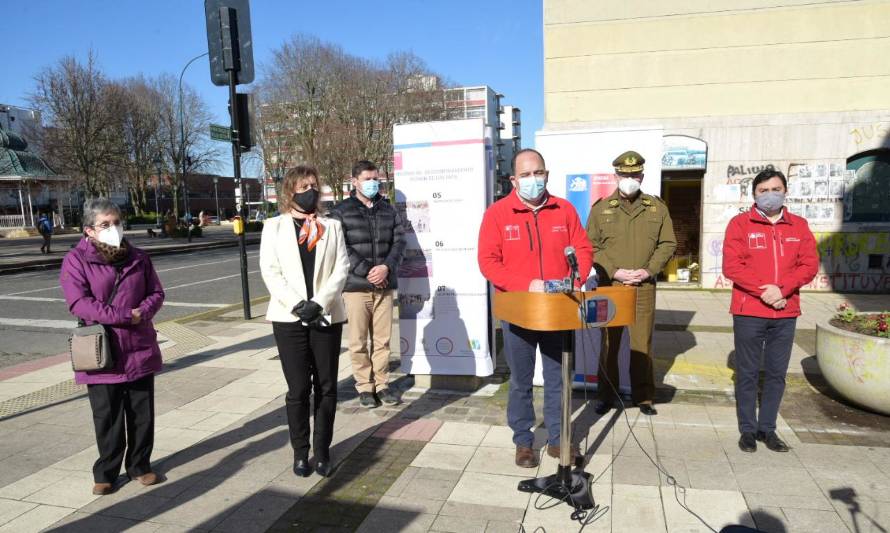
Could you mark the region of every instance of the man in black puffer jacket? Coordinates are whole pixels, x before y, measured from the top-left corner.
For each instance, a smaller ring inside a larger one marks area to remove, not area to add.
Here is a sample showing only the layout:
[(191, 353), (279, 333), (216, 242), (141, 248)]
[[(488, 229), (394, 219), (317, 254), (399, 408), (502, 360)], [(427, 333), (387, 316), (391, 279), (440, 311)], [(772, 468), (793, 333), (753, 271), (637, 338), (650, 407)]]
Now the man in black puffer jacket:
[[(348, 345), (361, 406), (368, 408), (376, 407), (378, 400), (388, 405), (398, 404), (398, 399), (388, 388), (388, 370), (393, 309), (393, 289), (397, 288), (398, 269), (405, 248), (404, 229), (401, 218), (396, 210), (379, 192), (379, 176), (377, 167), (369, 161), (362, 160), (354, 164), (351, 180), (355, 193), (331, 209), (330, 216), (340, 221), (344, 231), (350, 265), (350, 270), (343, 295), (346, 306), (348, 325)], [(371, 346), (367, 346), (370, 332)]]

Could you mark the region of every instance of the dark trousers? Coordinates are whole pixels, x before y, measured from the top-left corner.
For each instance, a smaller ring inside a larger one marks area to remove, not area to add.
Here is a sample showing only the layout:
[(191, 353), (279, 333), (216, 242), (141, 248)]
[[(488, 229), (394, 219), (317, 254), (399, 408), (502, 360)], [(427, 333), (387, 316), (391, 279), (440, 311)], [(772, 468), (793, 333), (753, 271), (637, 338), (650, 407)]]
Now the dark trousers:
[(94, 482), (99, 483), (113, 483), (119, 474), (122, 462), (128, 475), (132, 478), (151, 472), (150, 461), (154, 438), (154, 376), (150, 375), (136, 381), (114, 384), (88, 385), (88, 395), (92, 411), (99, 456), (93, 467)]
[(43, 242), (41, 249), (42, 253), (44, 251), (49, 254), (51, 250), (50, 250), (52, 234), (42, 234)]
[[(645, 283), (637, 287), (635, 322), (628, 327), (630, 340), (630, 366), (629, 370), (633, 402), (638, 404), (642, 402), (653, 402), (655, 393), (654, 367), (651, 352), (656, 292), (654, 284)], [(619, 353), (624, 327), (610, 327), (602, 331), (602, 347), (600, 353), (600, 363), (598, 371), (598, 398), (607, 401), (617, 401), (616, 393), (619, 389)]]
[(288, 387), (286, 398), (286, 409), (290, 438), (296, 457), (306, 458), (310, 449), (309, 440), (310, 391), (314, 392), (314, 422), (313, 445), (316, 459), (329, 461), (329, 448), (332, 440), (337, 398), (337, 374), (343, 324), (335, 324), (328, 327), (306, 327), (297, 322), (273, 322), (273, 331), (279, 352), (279, 357)]
[(541, 349), (544, 381), (544, 421), (548, 431), (548, 442), (552, 445), (560, 445), (561, 415), (561, 396), (562, 380), (561, 367), (563, 332), (551, 332), (530, 330), (502, 321), (502, 329), (505, 355), (510, 371), (510, 377), (507, 412), (508, 425), (513, 430), (513, 443), (519, 446), (532, 447), (534, 436), (531, 430), (535, 423), (535, 414), (533, 404), (533, 380), (537, 346)]
[[(743, 433), (759, 431), (768, 432), (775, 431), (778, 413), (785, 387), (785, 380), (794, 340), (796, 318), (786, 318), (772, 319), (747, 316), (733, 315), (735, 351), (735, 390), (739, 431)], [(757, 392), (761, 368), (765, 371), (759, 411), (757, 409)]]

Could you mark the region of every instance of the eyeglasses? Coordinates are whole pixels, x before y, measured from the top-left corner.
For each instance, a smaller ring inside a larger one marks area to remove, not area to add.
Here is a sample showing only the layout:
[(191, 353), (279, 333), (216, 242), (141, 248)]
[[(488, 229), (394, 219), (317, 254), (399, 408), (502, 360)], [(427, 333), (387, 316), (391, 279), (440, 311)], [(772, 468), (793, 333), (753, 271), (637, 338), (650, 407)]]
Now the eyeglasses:
[(121, 222), (119, 219), (118, 221), (112, 222), (104, 222), (100, 224), (95, 224), (90, 227), (92, 227), (97, 230), (105, 230), (113, 226), (121, 226)]
[(547, 170), (543, 169), (539, 169), (532, 172), (526, 172), (520, 173), (518, 177), (522, 177), (523, 178), (533, 176), (539, 178), (543, 178), (547, 176)]

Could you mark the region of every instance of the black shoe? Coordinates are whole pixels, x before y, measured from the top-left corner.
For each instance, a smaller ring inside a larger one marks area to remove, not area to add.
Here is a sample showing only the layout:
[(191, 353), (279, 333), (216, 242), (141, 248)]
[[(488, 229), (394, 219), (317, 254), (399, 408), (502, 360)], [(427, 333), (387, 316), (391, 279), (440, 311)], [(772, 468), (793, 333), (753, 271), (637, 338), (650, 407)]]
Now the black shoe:
[(303, 477), (307, 477), (312, 473), (312, 469), (307, 458), (300, 458), (295, 460), (293, 468), (294, 473), (298, 476)]
[(595, 413), (599, 415), (604, 415), (609, 412), (613, 405), (611, 401), (602, 400), (598, 400), (595, 405), (594, 408)]
[(738, 442), (738, 445), (741, 450), (745, 452), (751, 453), (755, 452), (757, 448), (755, 434), (750, 432), (746, 432), (741, 434), (741, 436)]
[(359, 395), (359, 400), (361, 407), (368, 408), (368, 409), (377, 407), (377, 401), (373, 393), (369, 392), (361, 392)]
[(774, 431), (767, 433), (758, 431), (756, 435), (756, 440), (763, 442), (767, 448), (775, 452), (788, 452), (789, 448), (785, 442), (780, 439)]
[(651, 403), (638, 403), (639, 411), (643, 414), (649, 416), (654, 416), (658, 414), (658, 412)]
[(387, 388), (377, 392), (377, 396), (384, 405), (391, 406), (397, 405), (400, 402), (397, 396)]
[(332, 468), (331, 463), (329, 460), (325, 461), (318, 460), (316, 464), (315, 471), (319, 476), (324, 477), (330, 477)]

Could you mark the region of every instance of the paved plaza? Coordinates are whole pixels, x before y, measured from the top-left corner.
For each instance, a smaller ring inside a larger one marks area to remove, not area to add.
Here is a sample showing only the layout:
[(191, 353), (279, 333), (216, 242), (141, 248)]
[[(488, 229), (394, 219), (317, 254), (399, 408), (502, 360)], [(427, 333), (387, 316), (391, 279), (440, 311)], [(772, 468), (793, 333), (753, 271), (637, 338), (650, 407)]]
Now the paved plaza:
[[(336, 468), (332, 478), (294, 476), (283, 406), (285, 385), (269, 324), (262, 319), (263, 305), (254, 307), (255, 320), (242, 321), (240, 309), (157, 324), (167, 365), (156, 381), (156, 443), (153, 464), (167, 481), (149, 488), (126, 482), (111, 496), (93, 497), (91, 467), (96, 455), (91, 416), (84, 389), (72, 383), (70, 366), (62, 356), (5, 368), (0, 375), (0, 531), (195, 531), (525, 532), (617, 531), (707, 531), (738, 523), (770, 532), (886, 532), (890, 524), (890, 419), (838, 403), (820, 377), (814, 356), (815, 322), (831, 317), (838, 302), (851, 298), (864, 311), (885, 305), (886, 296), (806, 294), (778, 430), (793, 450), (781, 455), (762, 448), (750, 455), (739, 450), (732, 390), (732, 335), (727, 292), (660, 290), (655, 338), (660, 383), (658, 417), (644, 418), (634, 407), (597, 417), (582, 391), (574, 392), (575, 434), (584, 452), (598, 508), (573, 519), (571, 507), (516, 490), (519, 480), (555, 473), (556, 461), (545, 456), (537, 470), (513, 465), (513, 446), (505, 418), (506, 386), (500, 371), (475, 393), (417, 388), (412, 377), (395, 373), (395, 386), (404, 394), (401, 406), (369, 410), (359, 408), (347, 357), (340, 357), (340, 397), (332, 453)], [(535, 398), (540, 422), (541, 393)], [(539, 446), (543, 445), (543, 428), (538, 428)]]

